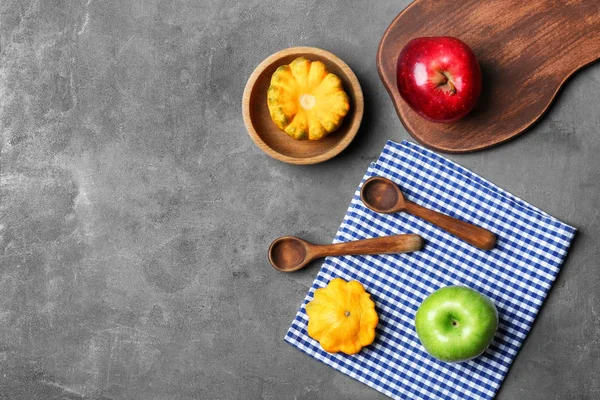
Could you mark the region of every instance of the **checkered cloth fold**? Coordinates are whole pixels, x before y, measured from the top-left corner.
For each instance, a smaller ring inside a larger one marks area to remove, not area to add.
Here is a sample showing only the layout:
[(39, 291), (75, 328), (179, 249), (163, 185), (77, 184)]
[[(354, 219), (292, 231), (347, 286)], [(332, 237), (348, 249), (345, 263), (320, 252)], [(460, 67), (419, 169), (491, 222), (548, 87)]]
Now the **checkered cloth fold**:
[[(384, 176), (396, 182), (408, 199), (419, 204), (488, 229), (498, 236), (497, 247), (490, 251), (482, 251), (422, 220), (406, 213), (387, 215), (374, 213), (361, 202), (358, 188), (335, 238), (335, 243), (395, 234), (416, 233), (425, 238), (426, 244), (422, 251), (392, 255), (328, 257), (325, 261), (285, 337), (286, 341), (315, 358), (395, 399), (489, 399), (493, 398), (527, 335), (541, 306), (559, 271), (575, 233), (574, 229), (460, 166), (420, 146), (405, 141), (399, 144), (389, 140), (378, 160), (369, 167), (363, 181), (372, 176)], [(500, 319), (498, 333), (488, 350), (481, 356), (468, 362), (452, 364), (437, 361), (427, 354), (418, 340), (414, 326), (414, 315), (424, 298), (439, 288), (448, 285), (464, 285), (475, 289), (490, 297), (498, 308)], [(374, 299), (380, 318), (375, 342), (355, 355), (329, 354), (307, 335), (308, 320), (305, 309), (315, 290), (325, 286), (335, 277), (360, 281)]]

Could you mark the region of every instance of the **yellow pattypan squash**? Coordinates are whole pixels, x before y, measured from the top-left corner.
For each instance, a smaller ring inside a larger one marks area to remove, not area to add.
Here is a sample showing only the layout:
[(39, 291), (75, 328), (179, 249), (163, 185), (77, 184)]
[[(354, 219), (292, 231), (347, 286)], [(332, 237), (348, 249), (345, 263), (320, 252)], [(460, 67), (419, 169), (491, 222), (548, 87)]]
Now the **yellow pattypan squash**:
[(373, 343), (375, 336), (375, 328), (379, 322), (374, 303), (362, 285), (356, 281), (347, 282), (340, 278), (335, 278), (324, 288), (320, 288), (315, 291), (313, 300), (307, 304), (306, 311), (309, 318), (308, 329), (308, 335), (319, 342), (324, 350), (331, 353), (342, 352), (346, 354), (357, 354), (363, 347)]
[(272, 76), (270, 86), (267, 92), (268, 107), (272, 119), (276, 125), (294, 139), (301, 140), (305, 139), (318, 140), (337, 129), (341, 124), (350, 107), (350, 101), (348, 95), (344, 92), (341, 79), (333, 73), (329, 73), (324, 63), (319, 61), (311, 62), (301, 56), (290, 63), (279, 67)]

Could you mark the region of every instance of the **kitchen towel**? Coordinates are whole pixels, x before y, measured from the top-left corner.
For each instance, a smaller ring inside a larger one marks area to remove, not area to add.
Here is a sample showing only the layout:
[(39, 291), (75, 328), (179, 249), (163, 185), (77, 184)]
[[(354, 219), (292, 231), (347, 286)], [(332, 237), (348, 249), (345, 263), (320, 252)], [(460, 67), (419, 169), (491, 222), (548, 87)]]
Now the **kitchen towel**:
[[(362, 182), (372, 176), (385, 176), (398, 184), (406, 198), (421, 205), (491, 230), (498, 236), (497, 246), (492, 251), (482, 251), (422, 220), (403, 212), (389, 215), (372, 212), (362, 203), (357, 189), (335, 238), (334, 243), (396, 234), (417, 233), (425, 239), (425, 247), (419, 252), (393, 255), (331, 257), (326, 259), (285, 337), (286, 341), (311, 356), (395, 399), (489, 399), (493, 398), (527, 335), (559, 271), (576, 230), (455, 163), (418, 145), (404, 141), (400, 144), (388, 141), (376, 163), (371, 164)], [(482, 292), (493, 300), (499, 312), (499, 328), (493, 342), (483, 355), (467, 362), (452, 364), (437, 361), (427, 354), (418, 340), (414, 326), (414, 316), (421, 302), (434, 291), (447, 285), (464, 285)], [(374, 300), (380, 319), (374, 343), (355, 355), (330, 354), (321, 349), (320, 344), (308, 336), (305, 306), (312, 299), (315, 289), (325, 287), (334, 277), (360, 281)]]

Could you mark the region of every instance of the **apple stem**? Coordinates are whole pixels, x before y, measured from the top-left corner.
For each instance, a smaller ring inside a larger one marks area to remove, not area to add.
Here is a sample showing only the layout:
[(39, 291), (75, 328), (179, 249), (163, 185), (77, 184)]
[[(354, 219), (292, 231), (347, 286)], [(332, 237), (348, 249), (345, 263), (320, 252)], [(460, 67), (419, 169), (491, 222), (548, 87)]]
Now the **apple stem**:
[(451, 95), (454, 95), (456, 92), (456, 88), (449, 75), (447, 72), (438, 72), (432, 80), (431, 80), (435, 87), (445, 91)]
[(447, 84), (449, 88), (448, 92), (453, 95), (454, 94), (456, 93), (456, 88), (452, 81), (448, 78), (447, 83)]

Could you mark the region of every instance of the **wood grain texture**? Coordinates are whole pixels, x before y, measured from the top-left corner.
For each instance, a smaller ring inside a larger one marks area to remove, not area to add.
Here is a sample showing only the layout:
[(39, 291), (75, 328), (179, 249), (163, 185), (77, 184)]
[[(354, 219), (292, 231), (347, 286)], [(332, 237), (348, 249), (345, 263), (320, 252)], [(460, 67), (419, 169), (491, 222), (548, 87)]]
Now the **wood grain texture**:
[[(380, 76), (394, 103), (397, 112), (404, 126), (415, 139), (430, 148), (444, 152), (459, 153), (481, 150), (509, 140), (524, 131), (538, 120), (548, 108), (562, 85), (574, 72), (600, 58), (600, 0), (487, 0), (466, 0), (459, 2), (448, 0), (416, 0), (396, 17), (383, 36), (377, 55), (377, 65)], [(414, 38), (423, 36), (454, 36), (466, 42), (473, 50), (480, 64), (483, 75), (483, 92), (477, 107), (462, 120), (448, 125), (430, 122), (419, 116), (401, 99), (396, 86), (396, 64), (399, 53), (406, 43)]]
[(423, 219), (445, 230), (451, 234), (482, 250), (490, 250), (495, 247), (497, 239), (493, 233), (486, 229), (475, 225), (424, 207), (410, 201), (406, 201), (402, 210)]
[[(364, 100), (362, 91), (359, 81), (348, 65), (339, 58), (328, 51), (311, 47), (296, 47), (282, 50), (265, 59), (252, 73), (245, 88), (242, 101), (242, 107), (244, 122), (250, 136), (256, 145), (269, 156), (284, 162), (294, 164), (316, 164), (330, 159), (338, 154), (346, 148), (357, 134), (363, 116), (364, 106)], [(267, 92), (272, 75), (279, 66), (288, 64), (298, 57), (304, 57), (311, 61), (322, 61), (327, 67), (329, 71), (335, 74), (342, 80), (344, 89), (350, 98), (350, 110), (343, 120), (342, 125), (335, 131), (318, 141), (294, 140), (276, 126), (270, 116), (267, 103)]]
[(315, 257), (354, 255), (390, 254), (394, 254), (417, 251), (421, 249), (424, 243), (423, 238), (416, 234), (403, 234), (399, 235), (393, 235), (335, 244), (315, 246), (311, 249)]

